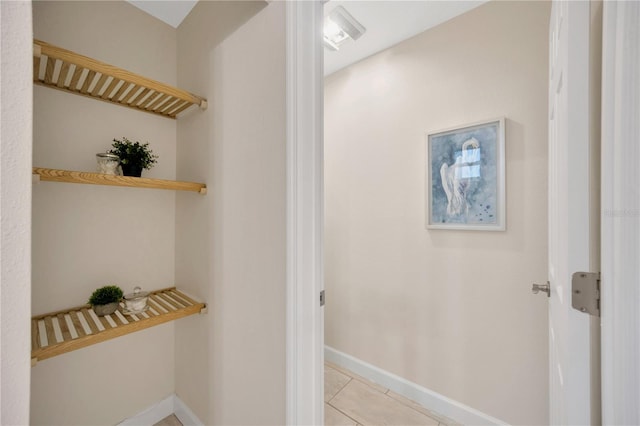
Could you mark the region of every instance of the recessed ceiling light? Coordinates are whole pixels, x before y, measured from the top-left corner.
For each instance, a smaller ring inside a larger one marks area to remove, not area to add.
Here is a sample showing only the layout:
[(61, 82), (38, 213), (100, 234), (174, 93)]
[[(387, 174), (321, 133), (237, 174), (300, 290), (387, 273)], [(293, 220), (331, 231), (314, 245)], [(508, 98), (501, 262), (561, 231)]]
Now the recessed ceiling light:
[(330, 14), (325, 18), (324, 31), (324, 43), (327, 48), (331, 50), (337, 51), (339, 46), (349, 39), (357, 40), (367, 29), (340, 5), (332, 10)]

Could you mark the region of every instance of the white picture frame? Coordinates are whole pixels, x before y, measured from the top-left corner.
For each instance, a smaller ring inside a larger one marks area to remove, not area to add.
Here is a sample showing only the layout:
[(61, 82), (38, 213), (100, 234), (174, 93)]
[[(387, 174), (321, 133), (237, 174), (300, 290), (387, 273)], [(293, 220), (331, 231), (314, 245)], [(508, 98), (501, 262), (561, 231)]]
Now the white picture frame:
[(486, 231), (506, 231), (505, 170), (505, 117), (488, 120), (427, 133), (425, 142), (426, 164), (425, 190), (426, 208), (426, 229), (435, 229)]

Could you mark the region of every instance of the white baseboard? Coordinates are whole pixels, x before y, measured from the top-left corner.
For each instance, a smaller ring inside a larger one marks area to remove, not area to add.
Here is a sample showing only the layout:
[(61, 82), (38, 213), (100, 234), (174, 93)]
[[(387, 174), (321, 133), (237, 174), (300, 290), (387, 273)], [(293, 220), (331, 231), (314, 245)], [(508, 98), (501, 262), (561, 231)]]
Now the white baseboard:
[(325, 345), (325, 360), (335, 364), (383, 386), (397, 393), (418, 403), (429, 410), (451, 419), (458, 423), (465, 425), (507, 425), (507, 423), (479, 411), (396, 375)]
[(170, 395), (170, 396), (155, 404), (132, 417), (126, 419), (117, 425), (120, 426), (137, 426), (148, 425), (150, 426), (156, 423), (174, 413), (174, 399), (175, 395)]
[(176, 395), (174, 395), (174, 412), (176, 416), (184, 426), (204, 426), (204, 425), (191, 409)]
[(176, 395), (173, 394), (166, 398), (132, 417), (126, 419), (119, 423), (118, 426), (151, 426), (174, 413), (184, 426), (205, 426), (185, 403)]

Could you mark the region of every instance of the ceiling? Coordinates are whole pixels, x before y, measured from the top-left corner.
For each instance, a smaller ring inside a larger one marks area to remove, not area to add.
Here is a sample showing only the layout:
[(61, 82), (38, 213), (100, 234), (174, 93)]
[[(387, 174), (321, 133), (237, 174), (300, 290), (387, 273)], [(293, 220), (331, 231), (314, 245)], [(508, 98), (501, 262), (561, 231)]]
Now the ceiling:
[[(339, 51), (330, 51), (325, 48), (325, 76), (392, 46), (478, 6), (488, 0), (432, 0), (410, 1), (395, 0), (385, 1), (333, 0), (324, 4), (325, 15), (338, 6), (342, 6), (366, 28), (366, 32), (355, 42), (350, 40), (341, 45)], [(199, 0), (127, 0), (128, 2), (172, 26), (176, 29)]]
[(325, 16), (338, 6), (342, 6), (358, 21), (366, 28), (366, 32), (356, 41), (350, 40), (341, 45), (339, 51), (330, 51), (325, 48), (325, 59), (324, 70), (327, 75), (383, 50), (476, 7), (487, 1), (454, 1), (450, 0), (434, 1), (348, 1), (334, 0), (326, 3), (324, 7)]
[(151, 15), (175, 28), (177, 28), (190, 12), (196, 4), (198, 0), (127, 0), (128, 2)]

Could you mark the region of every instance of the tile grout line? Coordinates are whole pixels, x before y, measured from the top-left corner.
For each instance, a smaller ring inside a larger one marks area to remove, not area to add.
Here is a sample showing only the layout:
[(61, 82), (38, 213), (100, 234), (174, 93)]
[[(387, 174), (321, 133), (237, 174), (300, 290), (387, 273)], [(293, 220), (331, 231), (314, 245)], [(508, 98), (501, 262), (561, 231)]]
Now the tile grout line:
[[(389, 395), (390, 389), (386, 390), (385, 395), (404, 406), (413, 410), (437, 422), (440, 424), (442, 423), (440, 419), (437, 419), (428, 414), (425, 413), (417, 409), (413, 406), (405, 403), (401, 400), (394, 398), (392, 397), (394, 396)], [(423, 409), (430, 412), (429, 410), (424, 407), (421, 406)], [(417, 402), (413, 401), (414, 403), (419, 405)]]
[(387, 394), (391, 389), (386, 389), (384, 393), (370, 385), (365, 382), (354, 377), (351, 377), (349, 381), (345, 383), (345, 385), (326, 403), (351, 420), (355, 422), (358, 426), (362, 426), (360, 422), (350, 416), (339, 408), (330, 403), (352, 380), (356, 380), (361, 383), (368, 387), (374, 392), (387, 396), (395, 402), (405, 407), (410, 409), (423, 416), (427, 417), (432, 420), (438, 423), (438, 426), (447, 426), (442, 423), (440, 419), (436, 419), (429, 415), (420, 411), (409, 405)]
[[(325, 368), (327, 367), (339, 372), (355, 380), (368, 386), (378, 392), (382, 393), (386, 393), (391, 390), (382, 385), (367, 378), (351, 371), (343, 367), (336, 364), (331, 364), (331, 362), (328, 366), (326, 361), (325, 364)], [(384, 392), (380, 390), (384, 388)], [(378, 387), (381, 389), (376, 388)]]
[(338, 369), (325, 363), (325, 369), (328, 367), (344, 375), (350, 379), (334, 394), (334, 395), (330, 400), (325, 403), (329, 405), (337, 411), (352, 421), (358, 426), (363, 426), (360, 422), (350, 416), (339, 408), (330, 403), (342, 392), (351, 381), (355, 380), (369, 387), (374, 391), (382, 394), (386, 394), (390, 389), (386, 389), (384, 393), (370, 385), (363, 380), (355, 377), (351, 371), (343, 368)]
[(356, 423), (356, 425), (360, 425), (362, 424), (355, 419), (354, 419), (346, 413), (342, 411), (342, 410), (328, 402), (326, 403), (349, 419)]
[[(350, 379), (333, 395), (333, 396), (330, 400), (325, 403), (330, 406), (354, 422), (355, 422), (356, 425), (360, 426), (360, 423), (341, 410), (337, 407), (332, 404), (331, 403), (332, 400), (336, 398), (336, 397), (341, 391), (345, 389), (348, 384), (355, 378), (351, 376), (346, 374), (344, 375)], [(327, 367), (325, 364), (325, 368)]]
[[(356, 420), (351, 417), (338, 408), (332, 404), (331, 403), (332, 400), (336, 398), (336, 397), (354, 378), (349, 375), (345, 374), (344, 375), (349, 379), (329, 400), (325, 402), (325, 403), (333, 408), (345, 416), (349, 419), (356, 423), (356, 425), (360, 425), (360, 423)], [(326, 364), (325, 366), (325, 370), (327, 368)]]
[(329, 403), (354, 379), (350, 377), (348, 381), (326, 402)]
[[(385, 394), (395, 401), (425, 416), (426, 416), (435, 421), (441, 426), (449, 426), (443, 420), (437, 413), (433, 413), (428, 408), (424, 407), (415, 401), (409, 400), (418, 405), (423, 409), (431, 414), (424, 413), (415, 407), (411, 405), (407, 404), (402, 400), (395, 398), (388, 393), (392, 391), (388, 388)], [(434, 417), (434, 414), (438, 416), (439, 417)]]

